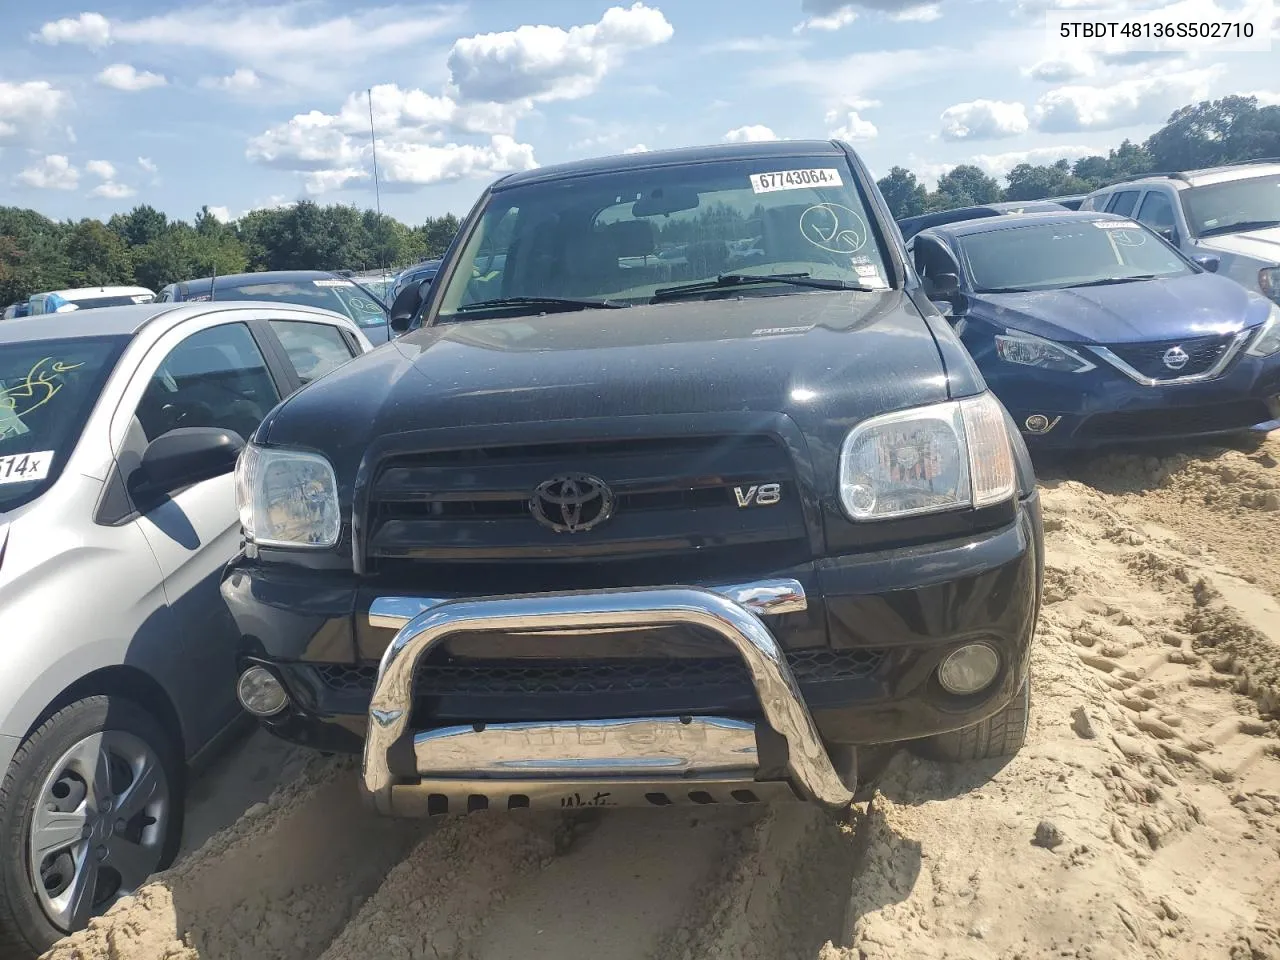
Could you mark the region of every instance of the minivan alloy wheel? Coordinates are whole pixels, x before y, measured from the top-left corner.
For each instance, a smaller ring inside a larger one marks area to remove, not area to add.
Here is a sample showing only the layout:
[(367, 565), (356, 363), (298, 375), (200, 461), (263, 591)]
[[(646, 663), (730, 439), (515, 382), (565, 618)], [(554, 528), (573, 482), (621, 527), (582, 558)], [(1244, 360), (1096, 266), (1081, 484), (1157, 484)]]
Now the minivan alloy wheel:
[(43, 911), (54, 925), (68, 931), (82, 928), (91, 916), (101, 913), (122, 896), (135, 892), (161, 864), (171, 813), (170, 785), (159, 756), (146, 742), (126, 731), (110, 729), (82, 738), (59, 758), (35, 795), (28, 841), (28, 863), (33, 887)]

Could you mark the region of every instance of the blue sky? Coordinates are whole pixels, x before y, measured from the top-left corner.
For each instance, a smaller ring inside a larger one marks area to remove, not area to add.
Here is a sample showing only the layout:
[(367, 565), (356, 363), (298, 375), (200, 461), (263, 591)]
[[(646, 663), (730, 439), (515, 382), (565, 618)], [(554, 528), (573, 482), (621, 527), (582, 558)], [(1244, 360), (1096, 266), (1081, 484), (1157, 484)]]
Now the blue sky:
[[(302, 198), (374, 206), (366, 90), (372, 87), (384, 210), (409, 223), (446, 212), (464, 213), (484, 184), (506, 171), (596, 155), (736, 139), (839, 136), (852, 142), (878, 176), (900, 163), (930, 181), (955, 163), (974, 162), (999, 177), (1015, 163), (1079, 156), (1148, 135), (1181, 103), (1233, 93), (1256, 93), (1264, 103), (1280, 103), (1280, 57), (1265, 51), (1190, 50), (1136, 53), (1118, 43), (1052, 40), (1047, 18), (1073, 9), (1104, 7), (1104, 0), (619, 0), (481, 0), (435, 5), (323, 0), (171, 3), (131, 0), (78, 4), (0, 0), (0, 203), (33, 207), (53, 217), (107, 216), (144, 202), (188, 220), (205, 203), (225, 217)], [(1277, 28), (1270, 0), (1175, 0), (1160, 19), (1232, 18), (1232, 5), (1246, 2), (1268, 39)], [(1131, 12), (1166, 0), (1123, 0)]]

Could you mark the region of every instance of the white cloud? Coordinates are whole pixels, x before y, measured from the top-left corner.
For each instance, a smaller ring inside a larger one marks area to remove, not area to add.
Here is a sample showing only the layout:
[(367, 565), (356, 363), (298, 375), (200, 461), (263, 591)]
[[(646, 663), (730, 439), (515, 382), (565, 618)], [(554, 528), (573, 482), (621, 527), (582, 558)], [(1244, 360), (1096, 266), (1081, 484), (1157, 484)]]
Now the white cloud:
[(96, 77), (97, 83), (116, 89), (129, 92), (136, 92), (166, 85), (168, 81), (163, 75), (147, 71), (138, 71), (131, 64), (117, 63), (104, 68)]
[(158, 167), (150, 158), (139, 156), (137, 159), (137, 163), (140, 168), (147, 173), (154, 175), (158, 172)]
[(215, 89), (237, 94), (244, 93), (257, 89), (261, 86), (261, 79), (254, 70), (246, 67), (237, 68), (231, 75), (212, 77), (204, 77), (200, 79), (199, 85), (207, 89)]
[(1246, 95), (1257, 98), (1259, 107), (1274, 106), (1280, 106), (1280, 92), (1266, 91), (1254, 91)]
[(827, 13), (810, 17), (797, 26), (797, 30), (837, 31), (855, 22), (857, 18), (857, 13), (852, 4), (845, 4), (832, 9)]
[(1207, 98), (1212, 81), (1222, 71), (1219, 67), (1118, 81), (1106, 86), (1065, 86), (1050, 91), (1040, 97), (1034, 109), (1035, 125), (1044, 133), (1058, 133), (1091, 130), (1108, 130), (1140, 125), (1163, 123), (1174, 110), (1183, 105)]
[(18, 175), (18, 180), (25, 185), (39, 189), (73, 190), (77, 187), (79, 180), (79, 172), (70, 162), (67, 156), (54, 154), (46, 156), (40, 161), (22, 170)]
[(15, 139), (30, 128), (48, 124), (67, 103), (67, 95), (45, 81), (29, 81), (16, 83), (0, 81), (0, 140)]
[(90, 192), (90, 196), (109, 199), (123, 199), (135, 195), (134, 189), (126, 185), (111, 181), (107, 181), (97, 186)]
[(980, 99), (954, 105), (944, 110), (941, 115), (942, 129), (942, 138), (949, 141), (995, 139), (1006, 138), (1024, 133), (1030, 128), (1024, 105), (1020, 103)]
[(942, 17), (940, 3), (928, 3), (921, 6), (907, 8), (892, 15), (891, 19), (898, 22), (932, 22)]
[(1035, 148), (1021, 151), (1013, 151), (996, 154), (981, 154), (971, 157), (967, 162), (979, 167), (988, 174), (998, 179), (1005, 177), (1017, 164), (1026, 163), (1037, 165), (1051, 164), (1061, 159), (1075, 160), (1087, 156), (1108, 154), (1106, 149), (1076, 145)]
[(861, 118), (857, 110), (848, 110), (842, 122), (840, 111), (828, 111), (824, 118), (825, 122), (830, 129), (828, 134), (831, 138), (843, 140), (851, 143), (870, 140), (878, 136), (878, 131), (875, 125), (871, 122)]
[(623, 154), (633, 154), (649, 152), (649, 148), (643, 144), (637, 144), (623, 150)]
[(723, 137), (724, 142), (733, 143), (771, 141), (779, 139), (769, 127), (762, 125), (748, 125), (732, 129), (726, 132)]
[(628, 52), (661, 44), (670, 39), (674, 30), (661, 11), (636, 1), (630, 8), (610, 7), (597, 23), (564, 28), (542, 25), (524, 25), (512, 31), (458, 38), (447, 57), (452, 83), (463, 99), (507, 103), (576, 99), (589, 95)]
[(234, 222), (228, 207), (221, 205), (213, 205), (208, 207), (209, 214), (223, 224)]
[(1078, 54), (1058, 59), (1048, 59), (1039, 61), (1023, 72), (1025, 76), (1038, 81), (1049, 83), (1066, 83), (1095, 75), (1097, 67), (1094, 59), (1086, 54)]
[(857, 20), (859, 8), (888, 15), (892, 20), (900, 22), (930, 22), (942, 16), (939, 3), (917, 0), (831, 0), (803, 0), (801, 10), (809, 16), (794, 28), (794, 33), (806, 30), (835, 31), (851, 25)]
[(102, 160), (90, 160), (85, 165), (85, 172), (106, 181), (113, 180), (116, 173), (115, 167), (110, 162)]
[(96, 12), (85, 12), (74, 18), (65, 18), (45, 23), (33, 38), (47, 44), (54, 45), (62, 43), (86, 45), (92, 47), (99, 47), (107, 45), (111, 39), (110, 25), (106, 17)]
[(770, 35), (749, 37), (733, 37), (708, 42), (701, 47), (700, 51), (707, 54), (730, 53), (774, 53), (797, 49), (803, 45), (805, 41), (795, 38), (781, 37)]
[[(487, 175), (536, 167), (531, 146), (516, 142), (510, 133), (519, 111), (509, 105), (486, 103), (460, 105), (447, 96), (434, 96), (421, 90), (403, 90), (393, 83), (373, 87), (372, 96), (380, 176), (385, 183), (411, 186)], [(371, 177), (372, 149), (369, 140), (368, 102), (363, 92), (350, 94), (335, 114), (315, 110), (299, 115), (250, 139), (246, 153), (249, 160), (268, 166), (304, 173), (306, 190), (316, 195)], [(487, 144), (442, 142), (450, 134), (488, 134)]]

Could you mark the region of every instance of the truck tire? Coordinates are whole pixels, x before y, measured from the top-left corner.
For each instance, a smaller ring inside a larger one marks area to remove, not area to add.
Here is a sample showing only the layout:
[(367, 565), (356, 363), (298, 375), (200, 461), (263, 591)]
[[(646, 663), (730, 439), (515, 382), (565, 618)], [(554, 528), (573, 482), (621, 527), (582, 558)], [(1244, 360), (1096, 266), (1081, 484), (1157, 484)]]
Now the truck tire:
[[(182, 838), (184, 768), (179, 747), (158, 719), (130, 700), (113, 696), (93, 696), (71, 703), (52, 715), (23, 742), (0, 781), (0, 930), (0, 960), (30, 960), (143, 883), (147, 876), (172, 864)], [(40, 890), (31, 863), (38, 858)]]
[(944, 762), (956, 763), (1012, 756), (1024, 745), (1028, 727), (1030, 699), (1030, 677), (1028, 673), (1021, 689), (1007, 705), (996, 713), (975, 725), (917, 741), (914, 745), (915, 752), (928, 759)]

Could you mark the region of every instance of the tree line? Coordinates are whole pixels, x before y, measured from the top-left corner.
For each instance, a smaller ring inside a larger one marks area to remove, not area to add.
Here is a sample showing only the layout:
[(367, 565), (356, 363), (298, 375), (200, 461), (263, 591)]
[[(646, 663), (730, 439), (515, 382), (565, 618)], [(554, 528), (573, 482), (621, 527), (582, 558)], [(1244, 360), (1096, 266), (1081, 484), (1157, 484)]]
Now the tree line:
[(411, 227), (389, 216), (342, 205), (322, 206), (307, 200), (284, 207), (251, 211), (233, 223), (223, 223), (204, 206), (191, 222), (173, 219), (145, 204), (103, 222), (94, 218), (57, 222), (29, 209), (0, 206), (0, 307), (39, 292), (67, 288), (135, 283), (156, 290), (171, 282), (250, 271), (299, 269), (354, 270), (392, 269), (442, 255), (460, 225), (452, 213)]
[[(56, 222), (30, 209), (0, 206), (0, 307), (38, 292), (71, 287), (137, 283), (155, 290), (174, 281), (253, 270), (394, 268), (442, 255), (459, 227), (458, 219), (450, 213), (411, 227), (391, 217), (353, 207), (304, 201), (285, 207), (252, 211), (233, 223), (223, 223), (205, 207), (188, 224), (144, 204), (109, 219)], [(1163, 127), (1140, 144), (1126, 140), (1103, 156), (1099, 155), (1041, 165), (1018, 164), (1000, 182), (973, 165), (959, 165), (939, 177), (935, 190), (927, 190), (908, 169), (896, 165), (878, 183), (895, 217), (1003, 200), (1020, 201), (1087, 192), (1105, 184), (1158, 171), (1184, 170), (1264, 157), (1280, 157), (1280, 106), (1260, 107), (1255, 97), (1231, 96), (1179, 108)]]
[(929, 191), (909, 169), (895, 165), (878, 184), (895, 218), (1000, 201), (1023, 201), (1086, 193), (1107, 184), (1160, 171), (1181, 171), (1262, 158), (1280, 158), (1280, 106), (1259, 107), (1256, 97), (1229, 96), (1216, 101), (1206, 101), (1176, 109), (1165, 125), (1140, 144), (1126, 140), (1103, 156), (1095, 155), (1072, 160), (1064, 158), (1049, 164), (1018, 163), (1005, 177), (1005, 186), (974, 165), (958, 165), (938, 178), (936, 189)]

